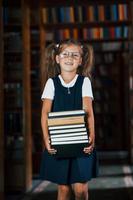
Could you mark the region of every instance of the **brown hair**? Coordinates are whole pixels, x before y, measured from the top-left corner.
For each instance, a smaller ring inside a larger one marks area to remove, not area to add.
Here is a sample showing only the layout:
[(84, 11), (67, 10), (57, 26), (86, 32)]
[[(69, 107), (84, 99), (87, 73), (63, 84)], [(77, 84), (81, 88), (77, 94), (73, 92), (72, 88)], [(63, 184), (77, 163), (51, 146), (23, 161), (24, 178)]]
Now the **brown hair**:
[(80, 67), (79, 65), (77, 72), (78, 74), (90, 77), (91, 70), (92, 68), (94, 55), (93, 54), (93, 50), (92, 46), (91, 46), (87, 44), (83, 44), (75, 40), (71, 39), (67, 39), (67, 40), (62, 41), (58, 44), (53, 43), (47, 46), (41, 60), (42, 66), (44, 66), (44, 75), (45, 83), (48, 78), (53, 77), (59, 74), (60, 74), (60, 68), (59, 63), (58, 65), (55, 58), (57, 54), (58, 56), (62, 51), (64, 46), (67, 45), (67, 46), (72, 44), (75, 45), (80, 46), (82, 51), (82, 63)]

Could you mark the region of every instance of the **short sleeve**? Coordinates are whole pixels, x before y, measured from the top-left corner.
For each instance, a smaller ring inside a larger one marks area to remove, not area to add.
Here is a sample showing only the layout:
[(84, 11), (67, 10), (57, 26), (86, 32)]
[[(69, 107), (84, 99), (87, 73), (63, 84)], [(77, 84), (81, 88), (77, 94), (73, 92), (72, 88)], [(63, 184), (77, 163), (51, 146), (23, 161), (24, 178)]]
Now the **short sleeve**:
[(87, 96), (92, 98), (93, 99), (94, 99), (92, 89), (91, 82), (89, 78), (87, 77), (85, 77), (84, 80), (82, 88), (82, 97), (83, 97)]
[(49, 99), (53, 100), (54, 98), (54, 94), (55, 90), (53, 80), (50, 78), (49, 78), (46, 83), (41, 97), (42, 100), (46, 98)]

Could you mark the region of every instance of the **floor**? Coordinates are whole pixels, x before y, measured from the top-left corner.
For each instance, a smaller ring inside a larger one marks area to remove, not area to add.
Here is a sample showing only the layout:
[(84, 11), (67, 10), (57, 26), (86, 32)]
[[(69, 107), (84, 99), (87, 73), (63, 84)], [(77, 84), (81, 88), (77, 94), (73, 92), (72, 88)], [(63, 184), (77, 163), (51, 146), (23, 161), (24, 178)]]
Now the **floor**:
[[(89, 183), (90, 200), (99, 200), (97, 199), (104, 200), (133, 200), (133, 166), (125, 165), (112, 165), (114, 166), (108, 165), (104, 165), (100, 166), (100, 173), (98, 178), (91, 181)], [(56, 200), (57, 194), (57, 185), (46, 181), (41, 182), (40, 180), (34, 180), (33, 182), (33, 186), (30, 191), (26, 193), (22, 198), (22, 196), (17, 198), (12, 196), (8, 197), (8, 200)], [(73, 196), (72, 199), (74, 199)]]

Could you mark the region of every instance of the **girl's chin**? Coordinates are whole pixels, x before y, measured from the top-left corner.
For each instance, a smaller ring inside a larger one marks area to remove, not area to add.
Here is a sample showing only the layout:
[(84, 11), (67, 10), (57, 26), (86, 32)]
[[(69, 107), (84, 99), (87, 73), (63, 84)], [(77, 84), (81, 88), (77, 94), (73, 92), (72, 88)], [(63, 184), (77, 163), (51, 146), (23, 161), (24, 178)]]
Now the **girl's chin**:
[(71, 70), (62, 70), (65, 72), (76, 72), (76, 70), (75, 70), (69, 69)]

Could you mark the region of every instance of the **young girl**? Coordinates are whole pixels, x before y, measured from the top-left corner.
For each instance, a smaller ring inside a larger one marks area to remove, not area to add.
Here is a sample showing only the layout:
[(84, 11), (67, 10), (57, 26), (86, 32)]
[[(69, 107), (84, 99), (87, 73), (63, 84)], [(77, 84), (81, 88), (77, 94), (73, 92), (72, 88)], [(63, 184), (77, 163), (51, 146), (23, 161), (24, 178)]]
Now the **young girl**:
[[(43, 136), (45, 147), (43, 154), (41, 166), (41, 178), (58, 184), (58, 200), (69, 200), (71, 193), (71, 189), (73, 189), (75, 196), (75, 200), (88, 200), (88, 180), (97, 176), (98, 169), (97, 162), (95, 144), (95, 139), (94, 120), (92, 104), (93, 96), (92, 92), (90, 79), (87, 77), (90, 77), (90, 72), (93, 60), (93, 50), (90, 46), (84, 45), (76, 41), (70, 39), (64, 41), (59, 44), (52, 44), (47, 47), (44, 60), (45, 60), (45, 75), (48, 80), (47, 80), (42, 96), (43, 103), (42, 110), (42, 116), (41, 121), (43, 133)], [(56, 149), (51, 148), (49, 140), (48, 128), (47, 121), (48, 112), (64, 111), (75, 110), (79, 110), (84, 109), (88, 114), (89, 141), (89, 145), (85, 148), (83, 150), (87, 156), (83, 157), (79, 157), (60, 159), (56, 158), (53, 154), (56, 154)]]

